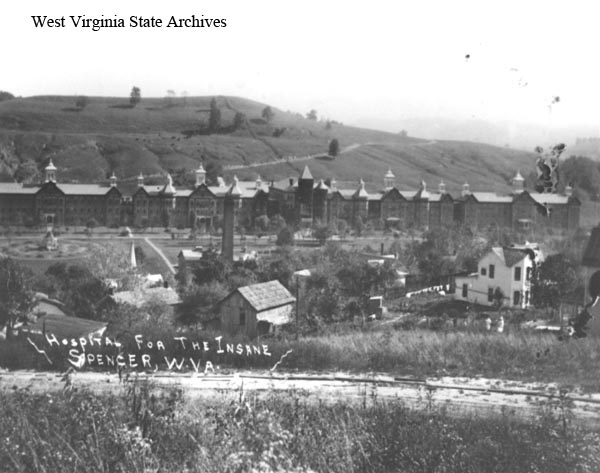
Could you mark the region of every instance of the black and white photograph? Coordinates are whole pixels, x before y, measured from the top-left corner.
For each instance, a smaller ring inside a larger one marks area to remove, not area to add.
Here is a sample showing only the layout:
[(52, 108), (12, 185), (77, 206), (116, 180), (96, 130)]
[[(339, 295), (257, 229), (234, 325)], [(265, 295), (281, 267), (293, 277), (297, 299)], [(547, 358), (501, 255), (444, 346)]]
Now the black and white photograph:
[(592, 1), (543, 2), (275, 0), (128, 1), (23, 0), (0, 5), (0, 390), (0, 472), (13, 473), (567, 473), (600, 473), (600, 78), (598, 9)]

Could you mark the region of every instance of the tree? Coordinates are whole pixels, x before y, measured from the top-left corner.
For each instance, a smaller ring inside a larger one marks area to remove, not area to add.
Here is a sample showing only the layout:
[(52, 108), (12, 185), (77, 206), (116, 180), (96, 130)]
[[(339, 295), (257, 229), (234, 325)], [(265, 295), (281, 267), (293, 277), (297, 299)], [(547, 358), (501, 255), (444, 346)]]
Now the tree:
[(532, 277), (531, 291), (532, 303), (537, 307), (545, 307), (558, 308), (561, 298), (575, 294), (580, 288), (580, 284), (577, 269), (578, 265), (573, 257), (564, 253), (558, 253), (547, 257), (539, 266), (534, 269)]
[(290, 227), (286, 226), (280, 230), (277, 236), (276, 244), (279, 246), (294, 246), (294, 232)]
[(35, 302), (34, 293), (32, 287), (33, 276), (31, 272), (10, 258), (2, 258), (0, 261), (0, 326), (7, 326), (7, 336), (11, 336), (14, 328), (17, 323), (24, 320), (30, 312)]
[(93, 230), (98, 224), (97, 220), (94, 218), (90, 218), (86, 223), (86, 228), (89, 235), (91, 236)]
[(335, 138), (330, 141), (329, 146), (329, 152), (328, 150), (329, 155), (334, 157), (338, 155), (339, 154), (339, 150), (340, 148), (338, 139)]
[(259, 237), (261, 236), (268, 231), (270, 223), (268, 216), (263, 214), (255, 218), (255, 222), (254, 223), (257, 234)]
[(246, 120), (246, 116), (242, 113), (240, 112), (236, 112), (235, 116), (234, 114), (233, 126), (235, 130), (239, 130), (244, 124)]
[(313, 109), (312, 109), (307, 113), (306, 117), (307, 119), (315, 121), (317, 120), (317, 111)]
[(271, 231), (278, 233), (287, 225), (285, 220), (281, 215), (277, 214), (275, 214), (270, 220), (270, 224), (269, 224)]
[(266, 106), (262, 111), (262, 113), (261, 115), (264, 120), (270, 123), (274, 116), (274, 113), (271, 107), (270, 106)]
[(141, 91), (139, 87), (135, 86), (134, 86), (131, 91), (130, 93), (130, 97), (129, 101), (131, 106), (134, 107), (141, 101)]
[(15, 98), (14, 95), (8, 92), (4, 91), (0, 91), (0, 102), (8, 100), (11, 100)]
[(83, 110), (89, 103), (89, 98), (85, 96), (78, 96), (76, 99), (75, 104), (78, 109)]
[(220, 109), (217, 104), (216, 98), (212, 97), (210, 104), (209, 123), (209, 131), (214, 132), (219, 130), (221, 126), (221, 113)]
[(319, 241), (320, 245), (325, 244), (326, 240), (330, 237), (331, 233), (331, 228), (328, 224), (316, 224), (313, 230), (313, 237)]
[(178, 312), (180, 322), (186, 324), (194, 324), (204, 321), (209, 316), (213, 314), (214, 305), (222, 299), (228, 294), (228, 288), (222, 283), (217, 281), (213, 281), (208, 283), (192, 287), (182, 296), (182, 303)]
[(494, 306), (498, 309), (500, 309), (504, 303), (506, 297), (502, 289), (499, 286), (495, 288), (493, 295), (493, 300)]
[(62, 301), (67, 309), (79, 317), (90, 319), (99, 319), (100, 315), (97, 310), (97, 304), (107, 293), (107, 289), (100, 275), (92, 268), (77, 264), (68, 265), (64, 263), (55, 263), (48, 268), (44, 276), (44, 279), (39, 283), (40, 287), (52, 297)]

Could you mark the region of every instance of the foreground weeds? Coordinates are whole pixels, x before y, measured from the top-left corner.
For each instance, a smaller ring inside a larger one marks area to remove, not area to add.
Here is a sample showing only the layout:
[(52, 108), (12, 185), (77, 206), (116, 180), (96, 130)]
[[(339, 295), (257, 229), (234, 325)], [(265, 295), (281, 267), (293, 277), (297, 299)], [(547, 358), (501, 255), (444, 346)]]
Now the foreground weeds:
[(366, 405), (313, 405), (297, 394), (260, 401), (245, 398), (243, 394), (229, 401), (187, 402), (180, 391), (162, 392), (147, 384), (132, 384), (119, 395), (98, 398), (84, 391), (57, 395), (33, 395), (20, 391), (0, 395), (0, 463), (2, 471), (21, 472), (261, 472), (470, 472), (600, 472), (600, 433), (578, 429), (562, 414), (551, 410), (541, 411), (539, 419), (529, 425), (505, 415), (490, 419), (472, 418), (454, 419), (431, 407), (425, 412), (409, 411), (399, 403)]

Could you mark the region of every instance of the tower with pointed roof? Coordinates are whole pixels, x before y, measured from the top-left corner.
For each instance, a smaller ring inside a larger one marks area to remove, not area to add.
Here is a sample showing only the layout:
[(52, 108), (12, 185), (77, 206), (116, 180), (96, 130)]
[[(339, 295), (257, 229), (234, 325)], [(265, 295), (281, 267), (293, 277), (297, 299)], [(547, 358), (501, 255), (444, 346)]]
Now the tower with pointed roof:
[(384, 190), (387, 191), (392, 189), (395, 185), (395, 177), (391, 170), (391, 168), (388, 168), (388, 170), (384, 177)]
[(196, 176), (195, 187), (197, 188), (206, 183), (206, 172), (202, 164), (201, 163), (199, 168), (195, 170), (195, 178)]
[(313, 191), (314, 187), (314, 179), (307, 165), (305, 166), (298, 182), (297, 195), (298, 209), (298, 219), (301, 224), (308, 226), (312, 226), (313, 220), (313, 201), (314, 195)]
[(48, 164), (45, 168), (45, 182), (51, 182), (56, 183), (56, 173), (57, 169), (54, 165), (51, 158), (50, 159)]
[(137, 187), (143, 187), (144, 185), (144, 177), (142, 172), (141, 171), (137, 178)]
[(329, 192), (328, 186), (324, 183), (323, 179), (320, 179), (314, 190), (314, 197), (313, 201), (314, 207), (313, 211), (315, 220), (318, 220), (323, 223), (327, 222), (327, 200)]
[(365, 183), (362, 177), (359, 181), (359, 185), (357, 189), (354, 193), (352, 197), (353, 205), (353, 222), (355, 225), (359, 218), (364, 222), (365, 222), (368, 217), (368, 203), (369, 195), (365, 188)]
[(514, 194), (519, 194), (523, 192), (524, 192), (524, 179), (521, 174), (518, 170), (516, 174), (512, 179), (513, 191)]
[(109, 179), (110, 187), (116, 187), (117, 185), (117, 178), (114, 172), (113, 170), (113, 172)]

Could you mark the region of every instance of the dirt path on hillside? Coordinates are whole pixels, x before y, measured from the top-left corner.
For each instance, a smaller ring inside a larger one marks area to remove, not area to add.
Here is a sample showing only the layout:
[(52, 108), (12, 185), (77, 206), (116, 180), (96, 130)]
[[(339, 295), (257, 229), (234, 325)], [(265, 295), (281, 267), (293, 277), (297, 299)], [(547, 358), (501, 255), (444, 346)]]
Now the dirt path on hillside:
[[(322, 403), (342, 402), (369, 405), (379, 402), (400, 401), (410, 408), (421, 409), (443, 409), (449, 414), (459, 416), (474, 414), (485, 416), (512, 414), (521, 418), (536, 419), (544, 412), (559, 417), (566, 414), (579, 424), (590, 427), (600, 427), (600, 393), (586, 394), (576, 391), (560, 392), (555, 385), (515, 382), (503, 380), (459, 378), (442, 378), (421, 380), (380, 375), (300, 374), (242, 372), (230, 374), (180, 374), (176, 373), (132, 374), (122, 380), (115, 374), (88, 372), (78, 372), (71, 375), (74, 389), (86, 389), (96, 393), (119, 393), (126, 384), (139, 380), (148, 380), (158, 388), (182, 388), (188, 399), (206, 399), (228, 402), (239, 397), (241, 393), (264, 398), (273, 394), (281, 394), (287, 397), (298, 396), (307, 402)], [(65, 385), (60, 373), (21, 371), (2, 371), (0, 375), (0, 391), (26, 390), (33, 393), (61, 392)]]

